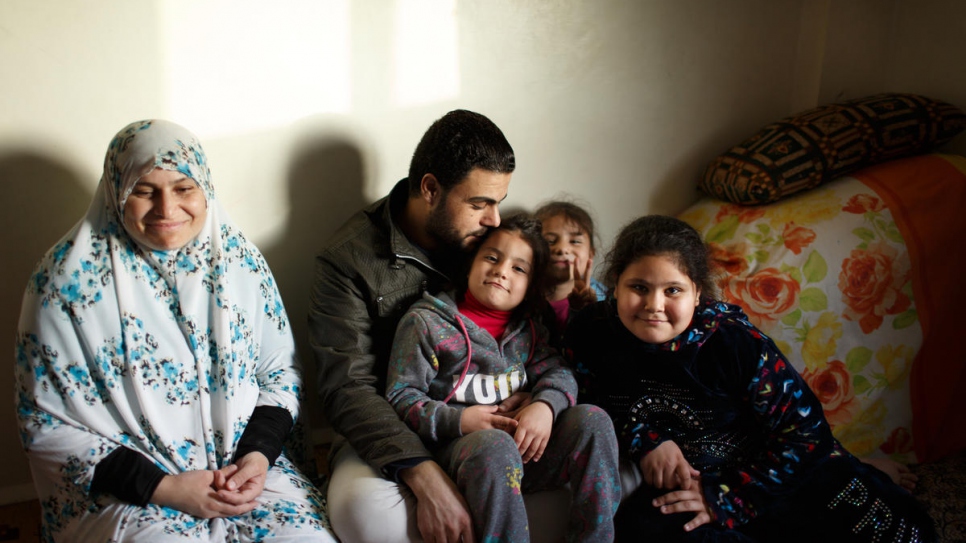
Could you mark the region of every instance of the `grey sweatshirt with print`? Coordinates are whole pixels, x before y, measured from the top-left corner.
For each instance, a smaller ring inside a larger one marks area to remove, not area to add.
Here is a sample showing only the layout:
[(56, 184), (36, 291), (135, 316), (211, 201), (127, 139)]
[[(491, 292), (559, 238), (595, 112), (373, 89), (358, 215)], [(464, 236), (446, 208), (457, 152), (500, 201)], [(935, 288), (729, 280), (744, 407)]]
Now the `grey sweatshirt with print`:
[(575, 404), (577, 385), (573, 374), (563, 358), (547, 344), (547, 332), (543, 326), (530, 320), (511, 322), (503, 336), (498, 340), (467, 317), (460, 315), (452, 297), (444, 292), (435, 297), (426, 292), (422, 299), (415, 302), (399, 323), (390, 356), (386, 397), (402, 419), (427, 442), (441, 442), (461, 436), (460, 419), (463, 409), (469, 405), (497, 405), (516, 391), (529, 391), (534, 401), (543, 401), (551, 407), (555, 418), (563, 410)]

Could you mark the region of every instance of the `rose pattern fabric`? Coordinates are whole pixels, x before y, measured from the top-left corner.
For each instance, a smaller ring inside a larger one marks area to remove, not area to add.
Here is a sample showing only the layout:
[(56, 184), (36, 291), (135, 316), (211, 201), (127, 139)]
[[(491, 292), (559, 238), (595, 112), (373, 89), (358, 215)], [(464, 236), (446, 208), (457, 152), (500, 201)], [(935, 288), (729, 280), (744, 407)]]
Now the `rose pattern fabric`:
[(730, 275), (740, 276), (748, 269), (748, 263), (744, 256), (747, 252), (747, 246), (743, 243), (727, 247), (711, 242), (709, 246), (711, 260), (715, 262), (723, 271)]
[(853, 418), (853, 413), (858, 404), (852, 388), (852, 381), (845, 364), (838, 360), (833, 360), (827, 365), (817, 370), (806, 369), (802, 374), (806, 382), (822, 403), (824, 412), (829, 423), (834, 426), (846, 423)]
[(912, 362), (922, 343), (922, 332), (912, 292), (908, 251), (889, 209), (874, 191), (856, 178), (844, 177), (832, 183), (765, 206), (745, 207), (704, 198), (679, 216), (700, 231), (709, 246), (711, 258), (718, 268), (721, 299), (742, 306), (752, 323), (773, 338), (819, 398), (835, 435), (849, 451), (858, 455), (888, 455), (900, 461), (914, 462), (908, 376)]
[(859, 322), (863, 332), (869, 333), (881, 326), (884, 316), (897, 314), (909, 308), (910, 300), (901, 290), (908, 282), (909, 269), (908, 262), (897, 259), (897, 251), (888, 245), (879, 243), (872, 247), (853, 250), (849, 258), (843, 263), (838, 285), (847, 307), (844, 317)]
[(735, 277), (725, 282), (722, 286), (724, 298), (729, 301), (734, 301), (743, 307), (752, 322), (760, 328), (769, 328), (781, 316), (797, 305), (800, 292), (800, 284), (788, 274), (775, 268), (767, 268), (743, 278)]
[(816, 235), (813, 230), (796, 225), (792, 222), (786, 224), (782, 236), (784, 245), (795, 254), (799, 254), (815, 240)]

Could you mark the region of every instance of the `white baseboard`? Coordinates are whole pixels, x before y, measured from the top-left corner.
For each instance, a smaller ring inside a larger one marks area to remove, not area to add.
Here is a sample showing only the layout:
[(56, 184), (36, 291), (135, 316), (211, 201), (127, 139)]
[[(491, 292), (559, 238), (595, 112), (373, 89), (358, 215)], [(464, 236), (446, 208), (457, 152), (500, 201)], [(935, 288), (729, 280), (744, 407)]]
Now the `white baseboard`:
[(0, 487), (0, 505), (5, 505), (37, 499), (35, 487), (31, 482), (25, 484)]

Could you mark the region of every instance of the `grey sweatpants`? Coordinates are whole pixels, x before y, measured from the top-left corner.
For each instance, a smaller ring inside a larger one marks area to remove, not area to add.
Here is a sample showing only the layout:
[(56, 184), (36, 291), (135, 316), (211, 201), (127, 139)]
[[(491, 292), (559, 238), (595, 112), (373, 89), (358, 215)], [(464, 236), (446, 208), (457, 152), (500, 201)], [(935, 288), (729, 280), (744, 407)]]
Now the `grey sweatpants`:
[(511, 435), (501, 430), (480, 430), (450, 442), (436, 453), (436, 460), (455, 482), (468, 504), (474, 523), (477, 541), (484, 543), (495, 542), (528, 542), (529, 538), (527, 516), (523, 501), (523, 494), (570, 484), (572, 502), (566, 538), (571, 542), (612, 542), (614, 535), (613, 519), (621, 498), (617, 442), (611, 419), (603, 410), (591, 405), (578, 405), (562, 412), (555, 423), (548, 444), (540, 461), (524, 464)]

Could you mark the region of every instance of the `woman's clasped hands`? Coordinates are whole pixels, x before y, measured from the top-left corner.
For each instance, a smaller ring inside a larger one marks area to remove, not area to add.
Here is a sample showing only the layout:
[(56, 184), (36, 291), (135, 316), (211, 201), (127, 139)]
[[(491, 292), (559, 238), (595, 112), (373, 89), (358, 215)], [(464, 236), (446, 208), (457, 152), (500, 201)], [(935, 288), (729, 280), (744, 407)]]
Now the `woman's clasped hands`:
[(267, 458), (261, 452), (250, 452), (234, 463), (217, 470), (196, 470), (173, 475), (166, 475), (158, 485), (151, 499), (152, 503), (178, 510), (199, 518), (225, 518), (244, 514), (254, 509), (257, 505), (256, 499), (263, 491), (269, 465)]

